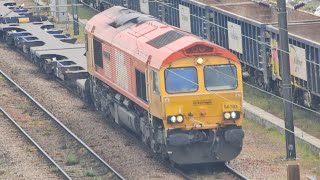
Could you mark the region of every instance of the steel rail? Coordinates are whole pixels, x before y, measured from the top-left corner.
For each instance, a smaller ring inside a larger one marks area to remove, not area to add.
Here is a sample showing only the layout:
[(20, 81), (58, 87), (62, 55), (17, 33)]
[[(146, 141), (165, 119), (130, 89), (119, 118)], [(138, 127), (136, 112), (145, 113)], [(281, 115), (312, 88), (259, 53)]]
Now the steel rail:
[(173, 168), (174, 171), (179, 174), (186, 180), (191, 180), (193, 179), (182, 171), (177, 168)]
[(37, 106), (51, 118), (65, 131), (70, 135), (87, 150), (98, 160), (105, 166), (110, 170), (116, 175), (118, 179), (124, 180), (125, 178), (107, 163), (98, 155), (86, 144), (70, 130), (57, 118), (44, 107), (37, 101), (28, 93), (13, 80), (6, 74), (1, 70), (0, 69), (0, 74), (4, 77), (12, 84), (15, 86), (26, 96)]
[(248, 178), (241, 174), (236, 170), (231, 167), (227, 162), (225, 165), (226, 169), (238, 178), (238, 179), (243, 180), (248, 180)]
[(0, 111), (7, 117), (18, 130), (35, 146), (42, 155), (56, 167), (57, 167), (60, 172), (66, 179), (71, 180), (71, 178), (56, 162), (48, 155), (44, 149), (42, 149), (40, 145), (24, 130), (16, 121), (16, 120), (11, 117), (9, 113), (8, 113), (1, 107), (0, 106)]
[[(225, 164), (225, 169), (230, 173), (240, 180), (248, 180), (248, 178), (241, 174), (237, 171), (227, 164)], [(182, 177), (187, 180), (191, 180), (194, 178), (192, 178), (188, 175), (186, 174), (182, 171), (177, 168), (174, 168), (174, 172), (175, 171), (182, 176), (184, 176)]]

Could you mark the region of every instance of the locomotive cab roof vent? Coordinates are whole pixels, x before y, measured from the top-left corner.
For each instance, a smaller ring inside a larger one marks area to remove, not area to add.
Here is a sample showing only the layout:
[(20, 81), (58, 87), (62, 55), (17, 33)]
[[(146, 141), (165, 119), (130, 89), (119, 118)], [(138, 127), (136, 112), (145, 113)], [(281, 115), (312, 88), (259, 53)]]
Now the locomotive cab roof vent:
[(117, 28), (125, 25), (131, 23), (138, 25), (148, 21), (158, 21), (158, 20), (149, 15), (142, 14), (128, 9), (121, 9), (118, 13), (117, 17), (115, 18), (113, 22), (109, 23), (109, 25), (115, 28)]

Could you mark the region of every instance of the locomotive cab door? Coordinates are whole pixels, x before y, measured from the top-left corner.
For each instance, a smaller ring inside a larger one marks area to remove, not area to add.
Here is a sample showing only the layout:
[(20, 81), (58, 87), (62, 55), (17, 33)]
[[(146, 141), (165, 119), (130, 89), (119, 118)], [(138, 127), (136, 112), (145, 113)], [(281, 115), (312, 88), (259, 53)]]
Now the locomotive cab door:
[(149, 87), (148, 85), (149, 91), (149, 99), (150, 113), (154, 116), (159, 117), (157, 118), (162, 119), (162, 109), (160, 91), (160, 85), (159, 72), (155, 70), (151, 69), (149, 71)]

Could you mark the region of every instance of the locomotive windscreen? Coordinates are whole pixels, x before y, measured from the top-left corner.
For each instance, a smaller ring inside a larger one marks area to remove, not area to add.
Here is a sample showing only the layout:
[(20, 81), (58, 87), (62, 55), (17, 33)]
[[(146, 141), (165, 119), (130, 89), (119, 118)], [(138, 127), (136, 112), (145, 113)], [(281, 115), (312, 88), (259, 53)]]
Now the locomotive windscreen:
[(174, 93), (191, 92), (197, 91), (198, 87), (198, 81), (197, 72), (196, 68), (192, 67), (185, 67), (183, 68), (170, 68), (165, 70), (166, 92), (170, 93)]
[(236, 71), (236, 67), (233, 65), (208, 65), (210, 66), (205, 66), (204, 71), (205, 85), (206, 89), (211, 91), (214, 90), (223, 90), (234, 89), (238, 86)]

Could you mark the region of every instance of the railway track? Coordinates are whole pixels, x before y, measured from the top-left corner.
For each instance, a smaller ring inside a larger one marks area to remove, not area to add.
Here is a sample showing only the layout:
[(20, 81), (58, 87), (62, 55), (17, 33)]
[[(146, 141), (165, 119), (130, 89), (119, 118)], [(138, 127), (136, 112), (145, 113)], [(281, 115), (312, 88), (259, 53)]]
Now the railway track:
[(0, 106), (0, 110), (12, 123), (38, 150), (48, 161), (56, 167), (56, 171), (60, 173), (65, 179), (90, 179), (94, 178), (109, 179), (123, 179), (125, 178), (101, 158), (87, 145), (53, 115), (24, 90), (8, 76), (0, 70), (1, 101)]
[[(183, 179), (187, 180), (191, 180), (198, 179), (196, 180), (207, 179), (230, 179), (243, 180), (247, 180), (250, 179), (243, 175), (239, 172), (231, 167), (228, 163), (222, 164), (206, 164), (196, 165), (184, 166), (180, 167), (180, 166), (172, 163), (167, 160), (164, 159), (159, 156), (158, 159), (163, 165), (180, 175)], [(137, 135), (123, 128), (120, 128), (117, 124), (113, 123), (110, 120), (110, 125), (122, 133), (128, 136), (137, 141), (137, 142), (142, 144), (143, 148), (147, 151), (152, 151), (152, 149), (148, 146), (140, 141), (137, 140), (139, 138)]]
[(247, 180), (248, 178), (241, 174), (236, 170), (232, 168), (228, 163), (227, 165), (226, 163), (225, 168), (237, 178), (240, 180)]
[(243, 180), (247, 180), (248, 178), (241, 174), (230, 166), (229, 164), (219, 164), (217, 165), (209, 164), (207, 165), (195, 165), (187, 166), (179, 168), (175, 168), (175, 171), (188, 180), (197, 179), (232, 179)]
[(38, 150), (51, 164), (55, 166), (62, 176), (66, 179), (71, 179), (71, 177), (53, 160), (39, 144), (23, 129), (16, 121), (16, 120), (11, 117), (9, 113), (5, 111), (1, 106), (0, 108), (0, 112), (9, 119), (20, 132), (35, 146)]

